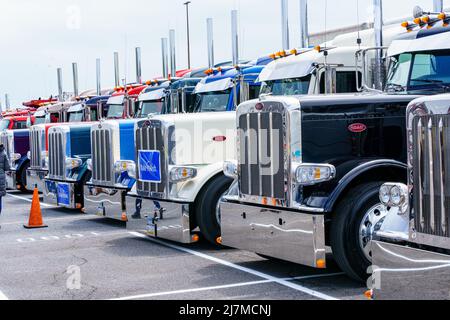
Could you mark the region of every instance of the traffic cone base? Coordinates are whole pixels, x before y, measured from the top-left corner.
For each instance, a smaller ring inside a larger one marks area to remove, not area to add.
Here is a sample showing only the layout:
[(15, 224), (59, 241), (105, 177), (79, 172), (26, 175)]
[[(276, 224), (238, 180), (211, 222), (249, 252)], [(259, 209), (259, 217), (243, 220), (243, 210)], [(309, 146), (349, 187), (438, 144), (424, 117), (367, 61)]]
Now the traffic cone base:
[(23, 226), (25, 227), (23, 228), (30, 229), (44, 228), (49, 227), (43, 223), (42, 215), (39, 198), (39, 193), (37, 187), (34, 190), (33, 196), (28, 224)]

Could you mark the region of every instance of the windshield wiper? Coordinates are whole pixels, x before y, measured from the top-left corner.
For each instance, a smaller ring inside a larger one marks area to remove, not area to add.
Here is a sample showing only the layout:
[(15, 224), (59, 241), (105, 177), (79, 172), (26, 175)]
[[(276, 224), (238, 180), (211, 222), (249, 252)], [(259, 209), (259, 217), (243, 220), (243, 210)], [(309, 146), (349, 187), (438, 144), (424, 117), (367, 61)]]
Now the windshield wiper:
[(406, 86), (398, 85), (400, 84), (389, 83), (388, 85), (387, 83), (386, 90), (389, 91), (398, 92), (402, 92), (406, 91)]

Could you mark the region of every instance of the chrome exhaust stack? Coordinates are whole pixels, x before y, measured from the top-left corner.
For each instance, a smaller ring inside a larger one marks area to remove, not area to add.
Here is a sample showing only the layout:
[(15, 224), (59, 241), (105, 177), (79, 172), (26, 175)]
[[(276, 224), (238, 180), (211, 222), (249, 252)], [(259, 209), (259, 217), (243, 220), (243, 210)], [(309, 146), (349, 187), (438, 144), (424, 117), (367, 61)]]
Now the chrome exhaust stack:
[(100, 96), (101, 94), (101, 61), (98, 57), (98, 59), (96, 59), (96, 84), (97, 96)]
[(300, 0), (300, 44), (301, 48), (308, 48), (309, 46), (309, 34), (308, 25), (309, 27), (308, 21), (308, 17), (307, 0)]
[(215, 63), (214, 58), (214, 47), (213, 28), (213, 19), (208, 17), (207, 22), (207, 32), (208, 60), (208, 66), (210, 69), (214, 67)]
[(232, 41), (232, 62), (235, 67), (239, 64), (239, 47), (238, 26), (238, 11), (236, 10), (232, 10), (231, 15), (231, 21)]
[(58, 99), (61, 103), (63, 100), (63, 91), (62, 74), (62, 68), (57, 68), (57, 72), (58, 90)]
[(142, 84), (142, 74), (141, 53), (141, 49), (140, 47), (136, 47), (135, 49), (136, 61), (136, 81), (138, 84)]
[(282, 46), (283, 50), (289, 50), (290, 48), (289, 28), (288, 7), (288, 0), (281, 0), (281, 12), (282, 32)]
[(169, 71), (168, 60), (168, 40), (167, 38), (163, 38), (161, 39), (162, 55), (162, 60), (163, 74), (163, 78), (168, 78)]
[(78, 97), (79, 93), (79, 89), (78, 74), (78, 67), (77, 63), (72, 63), (73, 79), (73, 84), (74, 96), (77, 97)]
[(433, 11), (436, 13), (440, 13), (444, 11), (443, 4), (443, 0), (433, 0)]
[(114, 66), (115, 84), (115, 88), (120, 87), (120, 81), (119, 64), (119, 54), (118, 52), (114, 52)]
[(382, 46), (383, 48), (383, 15), (382, 0), (373, 0), (374, 18), (374, 27), (375, 47), (380, 48), (380, 49), (375, 50), (374, 71), (374, 89), (378, 90), (382, 90), (384, 85), (384, 80), (383, 53)]
[(174, 29), (170, 29), (169, 32), (170, 58), (170, 73), (171, 77), (176, 77), (177, 68), (176, 65), (176, 54), (175, 35), (175, 31)]

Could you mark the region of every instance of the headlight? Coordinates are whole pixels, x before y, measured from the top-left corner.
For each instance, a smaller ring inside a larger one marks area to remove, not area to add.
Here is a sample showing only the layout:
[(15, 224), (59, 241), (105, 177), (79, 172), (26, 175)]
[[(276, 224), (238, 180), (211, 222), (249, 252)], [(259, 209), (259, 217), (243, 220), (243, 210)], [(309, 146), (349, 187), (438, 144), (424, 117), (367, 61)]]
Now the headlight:
[(385, 206), (392, 207), (397, 207), (401, 209), (399, 213), (406, 213), (409, 202), (409, 195), (408, 188), (406, 185), (399, 183), (385, 183), (380, 189), (379, 196), (380, 200)]
[(11, 161), (16, 161), (20, 160), (22, 156), (20, 155), (22, 154), (17, 153), (13, 153), (11, 154), (10, 155)]
[(334, 179), (336, 175), (336, 170), (333, 165), (323, 164), (299, 164), (295, 170), (295, 177), (297, 182), (301, 185), (312, 185), (328, 181)]
[(30, 159), (31, 159), (31, 151), (28, 151), (27, 154), (27, 158)]
[(88, 159), (86, 163), (87, 165), (87, 167), (89, 171), (93, 171), (92, 160), (93, 159)]
[(197, 170), (196, 168), (188, 167), (172, 167), (170, 170), (170, 180), (172, 183), (176, 183), (184, 181), (195, 178), (197, 175)]
[(228, 177), (233, 179), (237, 179), (238, 178), (237, 161), (225, 161), (223, 167), (223, 169), (224, 175)]
[(120, 174), (124, 172), (127, 172), (130, 177), (134, 179), (136, 178), (136, 165), (134, 161), (116, 161), (114, 165), (114, 169), (115, 173)]
[(78, 158), (67, 158), (66, 161), (66, 168), (70, 170), (72, 170), (81, 166), (82, 164), (82, 160)]

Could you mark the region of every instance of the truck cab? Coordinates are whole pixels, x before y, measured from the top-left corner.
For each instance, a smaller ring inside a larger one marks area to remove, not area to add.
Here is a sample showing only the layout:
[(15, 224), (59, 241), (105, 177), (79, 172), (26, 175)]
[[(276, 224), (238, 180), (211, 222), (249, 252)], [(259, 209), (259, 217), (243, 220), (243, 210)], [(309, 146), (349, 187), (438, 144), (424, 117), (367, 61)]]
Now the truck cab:
[[(379, 199), (378, 190), (383, 183), (391, 181), (404, 181), (407, 176), (407, 157), (406, 110), (409, 103), (422, 95), (433, 95), (447, 90), (449, 68), (443, 66), (450, 53), (448, 49), (449, 29), (441, 26), (442, 20), (431, 19), (432, 23), (426, 29), (424, 24), (413, 31), (405, 32), (392, 42), (386, 55), (390, 62), (385, 92), (367, 91), (355, 94), (312, 96), (263, 96), (259, 99), (242, 104), (238, 108), (236, 126), (238, 133), (237, 160), (225, 162), (224, 173), (236, 180), (218, 207), (221, 220), (222, 243), (227, 246), (255, 252), (264, 256), (276, 258), (318, 268), (326, 268), (326, 249), (330, 246), (337, 263), (350, 277), (360, 281), (367, 279), (367, 270), (372, 263), (372, 251), (371, 240), (387, 213)], [(368, 76), (363, 72), (362, 79)]]
[(108, 99), (106, 108), (107, 110), (103, 116), (103, 118), (110, 119), (110, 120), (117, 119), (115, 120), (121, 119), (132, 118), (135, 113), (137, 109), (139, 95), (148, 85), (131, 85), (126, 88), (118, 88), (116, 92)]

